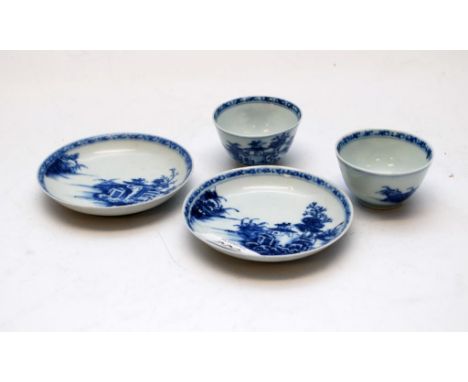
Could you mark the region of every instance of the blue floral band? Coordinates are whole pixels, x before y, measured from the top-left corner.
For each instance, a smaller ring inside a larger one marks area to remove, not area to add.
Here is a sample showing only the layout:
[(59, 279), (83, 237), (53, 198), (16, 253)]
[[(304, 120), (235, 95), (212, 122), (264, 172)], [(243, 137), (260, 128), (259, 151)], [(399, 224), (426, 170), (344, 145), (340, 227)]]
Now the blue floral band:
[(137, 140), (157, 143), (167, 147), (172, 150), (174, 150), (184, 158), (185, 163), (187, 170), (186, 178), (188, 177), (192, 169), (192, 160), (188, 152), (183, 147), (172, 141), (161, 137), (151, 135), (135, 133), (117, 133), (115, 134), (110, 134), (91, 137), (82, 139), (69, 144), (59, 149), (44, 160), (38, 171), (38, 180), (43, 189), (46, 190), (44, 179), (49, 168), (56, 160), (64, 155), (69, 151), (79, 147), (97, 143), (115, 140)]
[(415, 145), (421, 148), (426, 154), (426, 159), (431, 161), (432, 157), (432, 150), (430, 146), (424, 141), (412, 135), (400, 132), (388, 130), (365, 130), (356, 132), (346, 136), (340, 140), (337, 146), (337, 151), (340, 152), (344, 146), (353, 141), (363, 138), (376, 136), (377, 137), (389, 137), (405, 141)]
[(286, 100), (274, 97), (264, 96), (250, 96), (248, 97), (243, 97), (231, 100), (221, 105), (215, 110), (214, 115), (214, 119), (217, 120), (218, 116), (227, 109), (241, 104), (252, 103), (268, 103), (278, 105), (286, 108), (295, 114), (299, 122), (301, 118), (301, 110), (294, 104)]

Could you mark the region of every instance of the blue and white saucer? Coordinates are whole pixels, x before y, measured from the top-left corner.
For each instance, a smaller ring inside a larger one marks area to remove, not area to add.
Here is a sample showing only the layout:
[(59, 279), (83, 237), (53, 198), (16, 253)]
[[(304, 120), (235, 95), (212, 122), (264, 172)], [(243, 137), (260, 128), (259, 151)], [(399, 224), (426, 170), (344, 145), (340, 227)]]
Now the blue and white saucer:
[(38, 172), (38, 180), (44, 192), (57, 202), (71, 209), (88, 214), (109, 216), (126, 215), (149, 209), (163, 203), (176, 193), (187, 181), (192, 169), (192, 160), (188, 152), (175, 142), (156, 136), (141, 134), (123, 133), (97, 136), (83, 139), (64, 146), (49, 156), (41, 165)]
[(255, 261), (276, 262), (294, 260), (316, 253), (332, 244), (341, 238), (349, 228), (353, 217), (353, 207), (348, 197), (340, 190), (326, 181), (310, 174), (291, 168), (276, 166), (255, 166), (221, 173), (193, 190), (185, 200), (183, 210), (186, 223), (190, 231), (198, 238), (218, 251), (240, 258)]

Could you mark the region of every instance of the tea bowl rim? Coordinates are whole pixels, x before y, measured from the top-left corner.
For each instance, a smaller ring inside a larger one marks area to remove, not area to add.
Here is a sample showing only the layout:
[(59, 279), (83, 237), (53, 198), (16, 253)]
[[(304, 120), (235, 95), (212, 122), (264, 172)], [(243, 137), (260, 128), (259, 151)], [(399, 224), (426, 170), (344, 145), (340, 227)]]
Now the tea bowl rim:
[[(360, 172), (371, 175), (375, 175), (385, 177), (396, 177), (416, 174), (429, 168), (432, 163), (434, 155), (433, 147), (424, 139), (422, 139), (413, 134), (398, 130), (386, 129), (361, 129), (345, 134), (338, 139), (335, 145), (335, 153), (339, 161), (349, 167)], [(409, 144), (415, 145), (426, 153), (426, 163), (411, 170), (405, 171), (400, 171), (392, 173), (387, 173), (374, 170), (370, 170), (344, 159), (340, 152), (343, 147), (351, 141), (358, 140), (369, 137), (370, 136), (384, 138), (389, 138), (403, 141)], [(376, 134), (380, 132), (380, 136)]]
[[(301, 121), (303, 113), (299, 107), (295, 103), (280, 97), (260, 95), (253, 96), (246, 96), (234, 98), (224, 102), (217, 106), (214, 111), (212, 117), (216, 128), (224, 133), (239, 138), (258, 139), (267, 139), (275, 136), (281, 134), (292, 131), (298, 127)], [(255, 103), (274, 104), (275, 106), (285, 108), (295, 115), (297, 121), (291, 126), (274, 133), (263, 135), (255, 135), (235, 133), (224, 128), (218, 123), (219, 116), (226, 110), (241, 104), (247, 104), (250, 103)]]

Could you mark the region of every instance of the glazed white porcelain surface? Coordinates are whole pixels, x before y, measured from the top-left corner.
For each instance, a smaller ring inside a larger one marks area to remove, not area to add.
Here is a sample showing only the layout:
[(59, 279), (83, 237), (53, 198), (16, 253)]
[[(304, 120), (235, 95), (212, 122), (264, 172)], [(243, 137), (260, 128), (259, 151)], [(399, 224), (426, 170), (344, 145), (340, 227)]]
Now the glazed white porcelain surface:
[(99, 136), (79, 140), (59, 149), (45, 160), (39, 169), (38, 180), (46, 194), (59, 203), (71, 209), (88, 214), (108, 216), (126, 215), (139, 212), (159, 205), (175, 194), (187, 181), (192, 169), (192, 161), (187, 151), (179, 145), (167, 139), (150, 135), (125, 133)]
[(217, 124), (226, 132), (236, 135), (240, 135), (246, 137), (258, 137), (267, 136), (282, 132), (296, 126), (298, 122), (297, 116), (287, 108), (273, 103), (256, 102), (254, 103), (247, 103), (241, 104), (228, 108), (219, 115), (217, 119)]
[(433, 155), (431, 147), (424, 141), (412, 135), (402, 132), (386, 130), (364, 130), (344, 136), (337, 144), (337, 155), (341, 171), (347, 185), (353, 193), (363, 204), (377, 208), (390, 208), (399, 205), (413, 195), (420, 185), (431, 163)]
[(215, 249), (231, 256), (254, 261), (275, 262), (295, 260), (318, 252), (340, 239), (348, 229), (351, 223), (353, 214), (352, 204), (344, 193), (326, 181), (322, 179), (295, 169), (277, 166), (254, 166), (248, 168), (232, 170), (221, 174), (205, 182), (190, 193), (184, 203), (184, 216), (189, 230), (198, 238)]
[(289, 150), (301, 118), (301, 111), (297, 106), (288, 101), (274, 97), (254, 96), (235, 99), (227, 102), (218, 107), (214, 113), (214, 120), (222, 143), (233, 159), (241, 163), (249, 165), (268, 164), (275, 163)]

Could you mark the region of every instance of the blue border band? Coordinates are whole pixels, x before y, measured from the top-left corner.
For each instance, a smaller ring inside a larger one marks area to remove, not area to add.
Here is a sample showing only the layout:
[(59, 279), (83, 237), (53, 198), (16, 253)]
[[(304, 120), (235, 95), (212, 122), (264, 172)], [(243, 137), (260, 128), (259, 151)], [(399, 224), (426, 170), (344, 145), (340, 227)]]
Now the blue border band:
[(350, 204), (345, 195), (339, 190), (324, 180), (315, 176), (293, 169), (269, 167), (250, 167), (252, 168), (241, 169), (219, 175), (205, 182), (191, 193), (184, 206), (184, 217), (189, 227), (192, 228), (190, 221), (190, 211), (193, 204), (202, 192), (216, 184), (221, 183), (227, 180), (248, 175), (286, 175), (309, 182), (324, 188), (332, 193), (341, 203), (345, 212), (345, 222), (346, 226), (350, 223), (351, 215), (351, 209)]
[(355, 140), (368, 137), (387, 137), (394, 138), (408, 142), (417, 146), (423, 150), (426, 154), (426, 159), (431, 161), (433, 153), (431, 147), (424, 141), (410, 134), (389, 130), (364, 130), (347, 135), (341, 139), (337, 145), (337, 150), (339, 154), (343, 147), (349, 143)]
[(168, 139), (152, 135), (137, 133), (118, 133), (114, 134), (109, 134), (90, 137), (79, 140), (62, 147), (53, 153), (44, 160), (39, 168), (37, 177), (42, 188), (47, 191), (44, 180), (46, 171), (51, 164), (59, 157), (71, 150), (84, 146), (97, 143), (116, 140), (137, 140), (157, 143), (166, 146), (180, 154), (184, 159), (187, 169), (187, 174), (183, 181), (187, 179), (191, 172), (193, 166), (191, 157), (187, 150), (178, 144)]
[(269, 103), (281, 106), (286, 108), (295, 114), (299, 122), (300, 121), (302, 114), (300, 109), (296, 105), (289, 101), (282, 99), (274, 97), (264, 96), (250, 96), (248, 97), (243, 97), (234, 99), (226, 102), (220, 105), (215, 111), (213, 116), (216, 121), (219, 115), (227, 109), (241, 104), (252, 103)]

